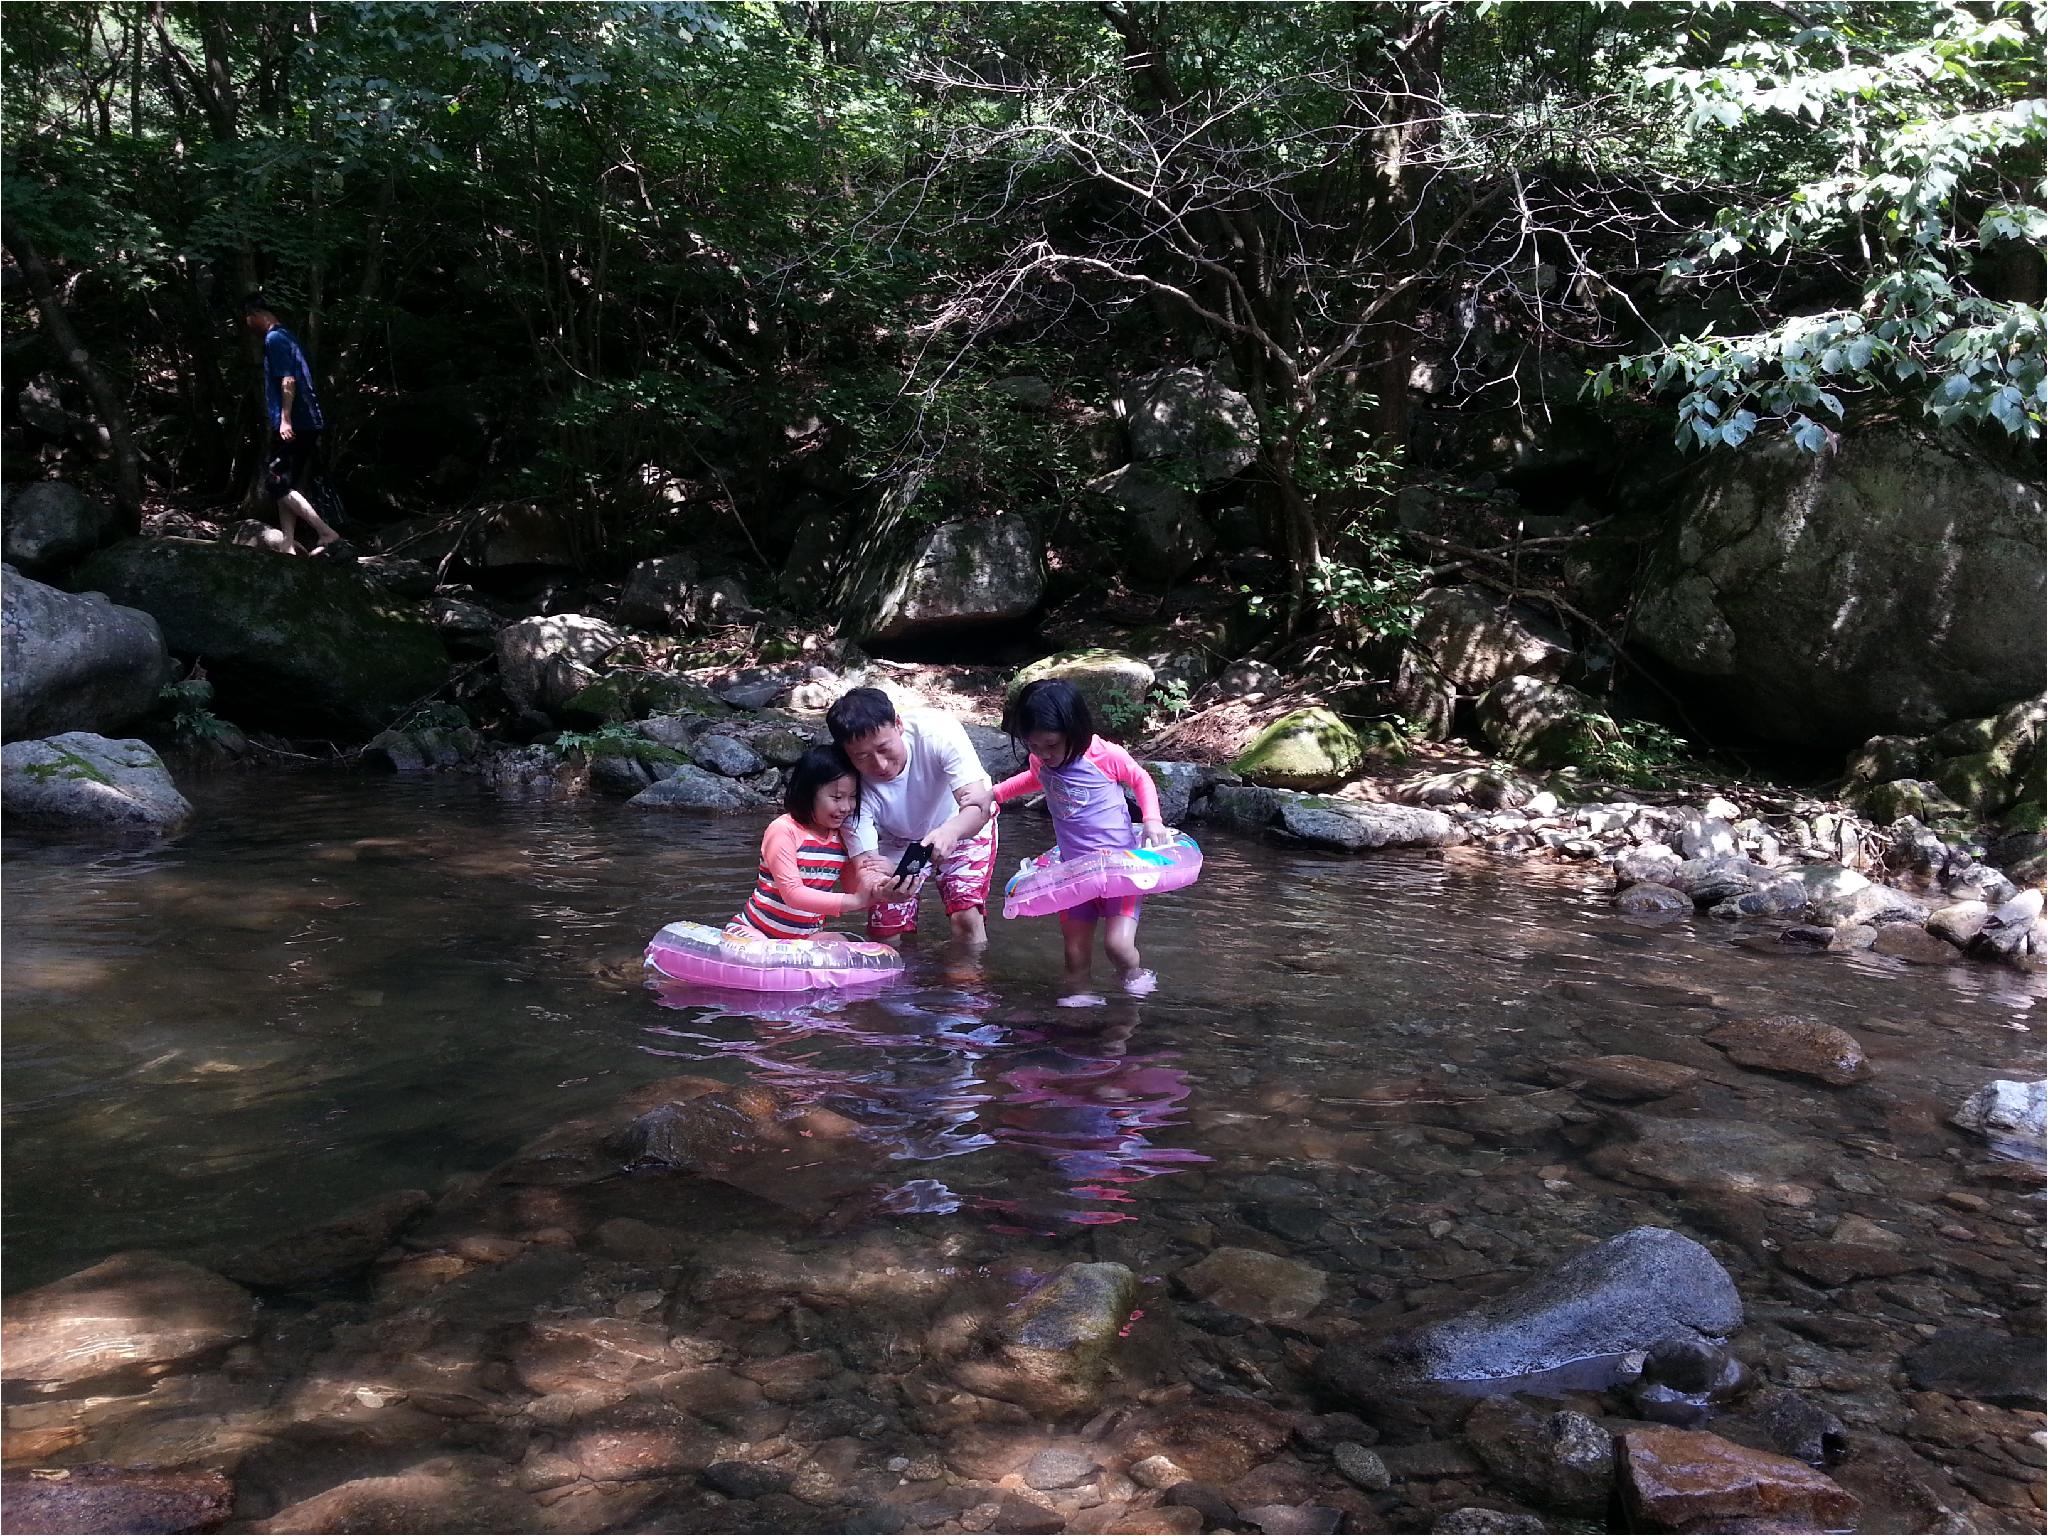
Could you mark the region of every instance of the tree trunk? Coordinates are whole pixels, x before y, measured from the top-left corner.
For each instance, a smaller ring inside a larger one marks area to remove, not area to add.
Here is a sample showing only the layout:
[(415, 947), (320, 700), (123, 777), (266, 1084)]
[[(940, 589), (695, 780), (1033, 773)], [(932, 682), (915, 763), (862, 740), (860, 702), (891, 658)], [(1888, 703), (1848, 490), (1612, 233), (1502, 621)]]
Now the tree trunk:
[(43, 323), (70, 370), (87, 391), (108, 430), (114, 467), (116, 503), (124, 515), (126, 531), (133, 534), (140, 529), (143, 506), (143, 474), (127, 411), (108, 379), (94, 363), (68, 318), (40, 253), (15, 220), (0, 228), (0, 239), (20, 266)]

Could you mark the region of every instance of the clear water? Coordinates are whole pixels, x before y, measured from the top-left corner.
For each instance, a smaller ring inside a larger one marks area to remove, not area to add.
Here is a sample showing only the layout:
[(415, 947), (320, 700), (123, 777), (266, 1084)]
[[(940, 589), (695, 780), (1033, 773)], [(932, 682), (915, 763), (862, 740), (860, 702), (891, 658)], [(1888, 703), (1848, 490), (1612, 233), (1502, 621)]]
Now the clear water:
[[(1510, 1144), (1462, 1130), (1472, 1105), (1535, 1094), (1557, 1060), (1616, 1051), (1680, 1061), (1708, 1071), (1678, 1111), (1754, 1121), (1824, 1145), (1816, 1212), (1885, 1215), (1904, 1167), (1938, 1178), (1971, 1150), (1941, 1119), (1989, 1077), (2037, 1075), (2045, 1037), (2039, 982), (1978, 964), (1919, 970), (1886, 959), (1786, 952), (1719, 923), (1631, 926), (1574, 873), (1420, 854), (1347, 859), (1210, 836), (1203, 882), (1149, 906), (1140, 938), (1160, 992), (1093, 1010), (1058, 1009), (1059, 939), (1053, 922), (1002, 923), (979, 962), (952, 953), (934, 912), (903, 984), (877, 999), (781, 1004), (657, 995), (642, 981), (640, 947), (665, 920), (726, 918), (752, 879), (757, 824), (630, 811), (618, 803), (501, 804), (467, 786), (309, 775), (200, 780), (194, 831), (157, 849), (82, 849), (10, 834), (5, 843), (4, 1206), (10, 1291), (39, 1283), (125, 1247), (200, 1254), (293, 1230), (376, 1194), (486, 1167), (553, 1123), (677, 1071), (767, 1081), (855, 1120), (887, 1154), (883, 1210), (976, 1212), (998, 1233), (1085, 1237), (1141, 1258), (1154, 1234), (1240, 1199), (1284, 1208), (1292, 1192), (1344, 1196), (1315, 1243), (1365, 1276), (1402, 1257), (1373, 1242), (1472, 1191), (1471, 1177), (1550, 1164), (1615, 1206), (1603, 1213), (1570, 1196), (1479, 1216), (1455, 1239), (1465, 1262), (1491, 1271), (1542, 1251), (1559, 1228), (1607, 1231), (1632, 1218), (1686, 1224), (1668, 1200), (1585, 1177), (1579, 1136)], [(1784, 1011), (1839, 1023), (1865, 1042), (1878, 1077), (1850, 1093), (1731, 1067), (1696, 1037), (1724, 1015)], [(1005, 823), (1009, 857), (1044, 847), (1049, 825), (1027, 814)]]

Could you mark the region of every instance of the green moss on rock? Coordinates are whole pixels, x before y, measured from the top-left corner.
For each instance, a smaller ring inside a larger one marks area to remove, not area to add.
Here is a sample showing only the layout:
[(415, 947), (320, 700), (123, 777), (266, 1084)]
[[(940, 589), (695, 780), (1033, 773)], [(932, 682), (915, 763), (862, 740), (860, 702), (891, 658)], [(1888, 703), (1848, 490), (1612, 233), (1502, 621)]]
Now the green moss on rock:
[(634, 721), (657, 715), (695, 714), (722, 718), (732, 710), (703, 685), (666, 674), (620, 671), (609, 674), (572, 695), (562, 706), (560, 714), (572, 724), (605, 724)]
[(1257, 786), (1313, 790), (1338, 786), (1357, 773), (1367, 759), (1367, 746), (1350, 726), (1328, 709), (1312, 708), (1293, 712), (1265, 728), (1231, 765), (1234, 772)]
[(1017, 671), (1008, 685), (1005, 696), (1012, 699), (1029, 683), (1049, 679), (1068, 681), (1081, 693), (1096, 717), (1097, 728), (1113, 732), (1124, 723), (1134, 723), (1154, 682), (1153, 667), (1133, 656), (1100, 648), (1083, 648), (1043, 658)]

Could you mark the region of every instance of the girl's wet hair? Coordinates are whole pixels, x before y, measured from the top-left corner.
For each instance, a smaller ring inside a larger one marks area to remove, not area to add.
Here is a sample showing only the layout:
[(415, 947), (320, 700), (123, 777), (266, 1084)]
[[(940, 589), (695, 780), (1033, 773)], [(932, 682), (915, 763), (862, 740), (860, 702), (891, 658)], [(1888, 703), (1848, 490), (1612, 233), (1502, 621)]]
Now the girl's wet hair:
[(1021, 745), (1026, 736), (1040, 731), (1059, 734), (1066, 748), (1060, 758), (1049, 766), (1065, 767), (1086, 750), (1095, 733), (1092, 716), (1085, 698), (1073, 684), (1057, 679), (1044, 679), (1028, 684), (1007, 703), (1001, 728)]
[(808, 748), (791, 769), (784, 796), (785, 811), (808, 826), (815, 826), (815, 799), (821, 789), (840, 778), (851, 777), (855, 779), (855, 810), (859, 805), (860, 784), (852, 762), (838, 745), (819, 745)]

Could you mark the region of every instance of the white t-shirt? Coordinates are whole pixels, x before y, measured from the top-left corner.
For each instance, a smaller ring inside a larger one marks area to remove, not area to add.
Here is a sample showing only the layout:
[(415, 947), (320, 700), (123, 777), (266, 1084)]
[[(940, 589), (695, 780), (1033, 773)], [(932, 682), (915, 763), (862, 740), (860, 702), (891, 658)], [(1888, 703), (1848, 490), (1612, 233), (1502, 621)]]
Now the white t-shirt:
[(947, 715), (926, 709), (901, 710), (905, 767), (896, 778), (882, 784), (862, 776), (860, 812), (844, 834), (849, 854), (876, 851), (892, 863), (900, 859), (905, 849), (951, 818), (960, 809), (954, 791), (991, 782), (960, 722)]

